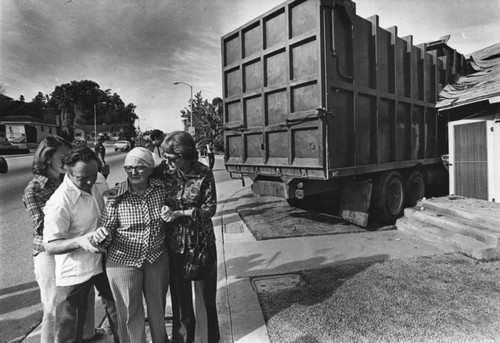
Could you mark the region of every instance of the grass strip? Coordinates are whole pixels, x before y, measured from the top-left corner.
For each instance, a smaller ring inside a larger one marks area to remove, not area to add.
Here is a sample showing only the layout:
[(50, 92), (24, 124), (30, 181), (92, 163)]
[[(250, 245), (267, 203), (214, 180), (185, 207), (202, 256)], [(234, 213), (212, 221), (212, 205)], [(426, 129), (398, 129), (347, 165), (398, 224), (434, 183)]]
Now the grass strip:
[(313, 342), (399, 343), (404, 342), (498, 342), (500, 330), (500, 262), (479, 262), (458, 254), (450, 254), (391, 261), (345, 265), (321, 269), (302, 271), (303, 281), (301, 286), (291, 289), (258, 294), (272, 343)]

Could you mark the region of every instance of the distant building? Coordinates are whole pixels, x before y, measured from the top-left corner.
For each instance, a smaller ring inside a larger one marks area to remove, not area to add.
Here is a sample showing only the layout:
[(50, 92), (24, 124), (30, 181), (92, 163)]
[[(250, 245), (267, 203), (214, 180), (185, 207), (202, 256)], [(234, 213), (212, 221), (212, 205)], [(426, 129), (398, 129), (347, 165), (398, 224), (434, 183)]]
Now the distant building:
[(4, 136), (9, 142), (21, 144), (28, 143), (39, 143), (48, 135), (58, 134), (59, 121), (54, 108), (47, 107), (42, 109), (42, 119), (36, 118), (30, 116), (16, 115), (0, 117), (0, 136)]
[(124, 139), (130, 135), (130, 130), (128, 126), (123, 124), (107, 125), (97, 125), (95, 128), (94, 125), (80, 125), (76, 124), (74, 132), (75, 140), (80, 141), (95, 141), (95, 131), (97, 131), (97, 137), (103, 136), (107, 140), (117, 140)]

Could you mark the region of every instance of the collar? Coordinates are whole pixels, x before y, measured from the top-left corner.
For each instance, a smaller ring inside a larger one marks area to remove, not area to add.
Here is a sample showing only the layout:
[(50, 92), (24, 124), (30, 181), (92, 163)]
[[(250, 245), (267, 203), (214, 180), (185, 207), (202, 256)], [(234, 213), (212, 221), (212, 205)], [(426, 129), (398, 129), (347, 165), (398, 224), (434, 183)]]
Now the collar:
[(203, 177), (207, 175), (209, 171), (208, 167), (202, 163), (198, 161), (196, 161), (193, 168), (186, 173), (184, 173), (179, 169), (175, 169), (178, 174), (178, 175), (184, 178), (199, 178)]
[(52, 183), (56, 185), (57, 186), (61, 184), (61, 180), (59, 179), (50, 178), (46, 176), (39, 174), (35, 174), (34, 176), (34, 180), (43, 188), (45, 188), (47, 184), (51, 184)]
[[(131, 193), (131, 189), (129, 184), (128, 179), (119, 184), (117, 188), (117, 197), (120, 197), (127, 193)], [(162, 187), (163, 186), (163, 182), (159, 179), (153, 178), (150, 177), (148, 181), (148, 188)]]

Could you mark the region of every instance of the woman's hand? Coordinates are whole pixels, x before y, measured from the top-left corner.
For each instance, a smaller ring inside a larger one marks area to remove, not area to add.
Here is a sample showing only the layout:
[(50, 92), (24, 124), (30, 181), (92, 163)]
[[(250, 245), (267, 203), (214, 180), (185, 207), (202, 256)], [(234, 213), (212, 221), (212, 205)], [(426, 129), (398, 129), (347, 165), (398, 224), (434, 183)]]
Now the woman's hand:
[(116, 189), (107, 189), (103, 194), (103, 198), (105, 203), (113, 201), (113, 203), (116, 199), (117, 191)]
[(185, 211), (181, 210), (171, 210), (173, 209), (166, 205), (162, 207), (161, 213), (160, 215), (163, 220), (168, 223), (173, 221), (180, 217), (185, 216)]
[(173, 213), (173, 211), (169, 206), (165, 205), (164, 205), (161, 210), (160, 216), (165, 222), (169, 222), (173, 221), (172, 217)]
[(108, 230), (104, 227), (99, 227), (93, 232), (92, 241), (95, 245), (97, 245), (101, 243), (106, 239), (109, 234)]
[(76, 238), (76, 242), (79, 246), (81, 248), (88, 252), (95, 253), (100, 253), (104, 252), (102, 248), (98, 247), (94, 239), (94, 234), (95, 233), (91, 232), (84, 235), (85, 236), (78, 237)]

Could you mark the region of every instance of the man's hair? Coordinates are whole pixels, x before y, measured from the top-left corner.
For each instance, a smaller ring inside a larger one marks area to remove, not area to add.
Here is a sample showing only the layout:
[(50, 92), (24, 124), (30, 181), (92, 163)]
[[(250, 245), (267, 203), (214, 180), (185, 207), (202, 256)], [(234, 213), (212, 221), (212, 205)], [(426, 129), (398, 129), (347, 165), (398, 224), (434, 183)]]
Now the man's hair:
[(80, 145), (82, 146), (77, 146), (72, 149), (66, 154), (64, 156), (62, 160), (65, 167), (73, 167), (77, 162), (81, 161), (87, 163), (93, 160), (97, 162), (97, 157), (95, 153), (92, 149), (85, 145)]
[(160, 130), (156, 129), (152, 131), (150, 135), (150, 139), (153, 141), (159, 139), (159, 140), (163, 140), (163, 137), (164, 133)]

